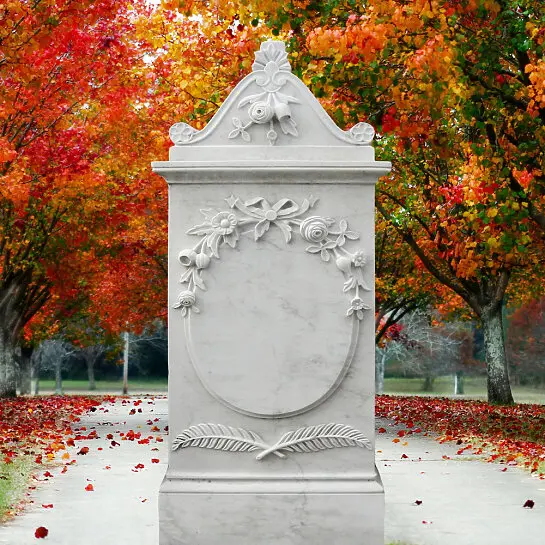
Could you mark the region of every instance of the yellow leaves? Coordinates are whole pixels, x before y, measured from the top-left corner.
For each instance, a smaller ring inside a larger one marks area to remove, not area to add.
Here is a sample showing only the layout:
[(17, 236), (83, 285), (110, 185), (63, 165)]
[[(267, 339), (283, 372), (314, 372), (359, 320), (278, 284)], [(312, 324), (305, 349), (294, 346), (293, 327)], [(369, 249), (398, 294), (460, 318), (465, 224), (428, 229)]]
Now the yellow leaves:
[(499, 242), (496, 237), (490, 237), (486, 242), (491, 249), (494, 249), (498, 247), (499, 246)]
[(498, 212), (497, 208), (493, 207), (487, 210), (487, 215), (489, 218), (493, 218), (497, 216)]

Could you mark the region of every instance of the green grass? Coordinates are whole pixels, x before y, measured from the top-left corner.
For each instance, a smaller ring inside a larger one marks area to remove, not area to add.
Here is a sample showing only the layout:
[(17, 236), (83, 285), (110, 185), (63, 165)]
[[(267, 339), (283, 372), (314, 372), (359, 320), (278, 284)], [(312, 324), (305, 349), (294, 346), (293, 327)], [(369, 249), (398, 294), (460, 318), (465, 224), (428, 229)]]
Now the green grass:
[[(435, 380), (432, 392), (424, 392), (422, 389), (423, 379), (419, 378), (385, 378), (384, 394), (413, 395), (425, 395), (454, 397), (454, 376), (441, 376)], [(464, 381), (464, 395), (456, 398), (479, 399), (486, 399), (487, 394), (486, 385), (486, 377), (466, 377)], [(512, 386), (512, 389), (515, 401), (523, 403), (532, 403), (545, 404), (545, 390), (536, 388), (520, 386)]]
[[(167, 392), (167, 378), (163, 379), (139, 379), (129, 380), (129, 393), (162, 392)], [(117, 380), (112, 380), (96, 381), (96, 393), (121, 393), (123, 385), (122, 379)], [(89, 392), (88, 384), (88, 380), (63, 380), (63, 389), (65, 393)], [(55, 390), (55, 381), (51, 380), (41, 380), (39, 385), (40, 389), (40, 393), (53, 393)]]
[(8, 517), (10, 511), (15, 504), (22, 499), (27, 486), (32, 471), (34, 467), (34, 463), (30, 456), (17, 456), (10, 465), (0, 462), (0, 523)]

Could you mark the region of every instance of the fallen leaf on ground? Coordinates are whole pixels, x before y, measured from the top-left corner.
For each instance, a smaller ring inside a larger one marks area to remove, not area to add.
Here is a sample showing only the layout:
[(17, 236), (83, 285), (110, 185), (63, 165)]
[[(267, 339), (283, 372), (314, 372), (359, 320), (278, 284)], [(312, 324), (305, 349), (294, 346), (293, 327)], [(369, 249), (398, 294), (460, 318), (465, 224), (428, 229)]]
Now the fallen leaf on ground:
[(533, 500), (529, 499), (524, 503), (523, 507), (526, 508), (532, 509), (534, 507), (535, 503)]
[(88, 484), (85, 488), (86, 491), (94, 491), (94, 488), (92, 484)]
[(36, 538), (44, 538), (47, 536), (49, 532), (47, 528), (42, 526), (40, 526), (35, 530), (35, 534), (34, 534)]

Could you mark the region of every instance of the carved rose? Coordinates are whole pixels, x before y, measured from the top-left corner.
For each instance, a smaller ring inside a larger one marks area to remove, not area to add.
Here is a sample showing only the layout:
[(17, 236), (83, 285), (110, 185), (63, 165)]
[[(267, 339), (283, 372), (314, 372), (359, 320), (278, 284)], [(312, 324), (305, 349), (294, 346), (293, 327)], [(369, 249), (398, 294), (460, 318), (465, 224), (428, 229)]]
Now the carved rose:
[(194, 292), (190, 291), (191, 290), (187, 290), (182, 292), (179, 296), (176, 308), (183, 307), (192, 307), (195, 303), (196, 300)]
[(248, 110), (248, 114), (252, 122), (262, 124), (269, 122), (272, 118), (274, 114), (272, 107), (268, 104), (264, 102), (259, 101), (252, 104)]
[(355, 253), (353, 257), (353, 262), (354, 266), (359, 267), (364, 267), (367, 262), (367, 257), (364, 253), (364, 252), (360, 250)]
[(328, 226), (325, 219), (317, 216), (311, 216), (303, 221), (300, 226), (300, 232), (302, 237), (307, 241), (315, 243), (320, 242), (326, 239), (328, 235)]
[(237, 224), (237, 219), (234, 213), (228, 212), (220, 212), (211, 219), (211, 224), (215, 233), (222, 235), (227, 235), (231, 234), (234, 230)]

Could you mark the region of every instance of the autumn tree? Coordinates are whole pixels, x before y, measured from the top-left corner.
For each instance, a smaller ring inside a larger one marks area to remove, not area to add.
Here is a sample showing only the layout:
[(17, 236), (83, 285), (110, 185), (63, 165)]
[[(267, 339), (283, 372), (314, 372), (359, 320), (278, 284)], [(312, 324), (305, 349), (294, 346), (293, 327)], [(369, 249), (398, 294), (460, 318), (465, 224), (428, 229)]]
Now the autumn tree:
[[(485, 337), (490, 402), (512, 403), (503, 338), (502, 308), (510, 279), (525, 267), (539, 268), (542, 259), (543, 161), (544, 132), (543, 73), (544, 13), (539, 1), (477, 0), (462, 2), (447, 0), (371, 0), (362, 4), (335, 0), (321, 3), (302, 1), (296, 3), (262, 2), (226, 2), (216, 6), (218, 17), (237, 13), (241, 22), (271, 27), (273, 33), (289, 39), (296, 73), (309, 85), (339, 123), (348, 125), (364, 118), (377, 127), (382, 135), (390, 135), (383, 142), (384, 156), (393, 158), (395, 168), (389, 183), (379, 187), (379, 210), (412, 248), (429, 271), (464, 300), (482, 321)], [(187, 10), (196, 4), (181, 3)]]
[(115, 221), (116, 202), (111, 197), (116, 183), (107, 173), (96, 168), (96, 162), (108, 145), (102, 126), (119, 122), (134, 96), (142, 92), (138, 82), (130, 78), (125, 68), (138, 62), (143, 55), (134, 36), (128, 1), (106, 0), (74, 2), (70, 0), (35, 0), (6, 3), (0, 15), (0, 178), (2, 184), (0, 222), (0, 396), (15, 395), (15, 368), (13, 355), (24, 327), (52, 296), (55, 287), (70, 281), (73, 262), (85, 261), (93, 247), (102, 247), (98, 235), (101, 226)]

